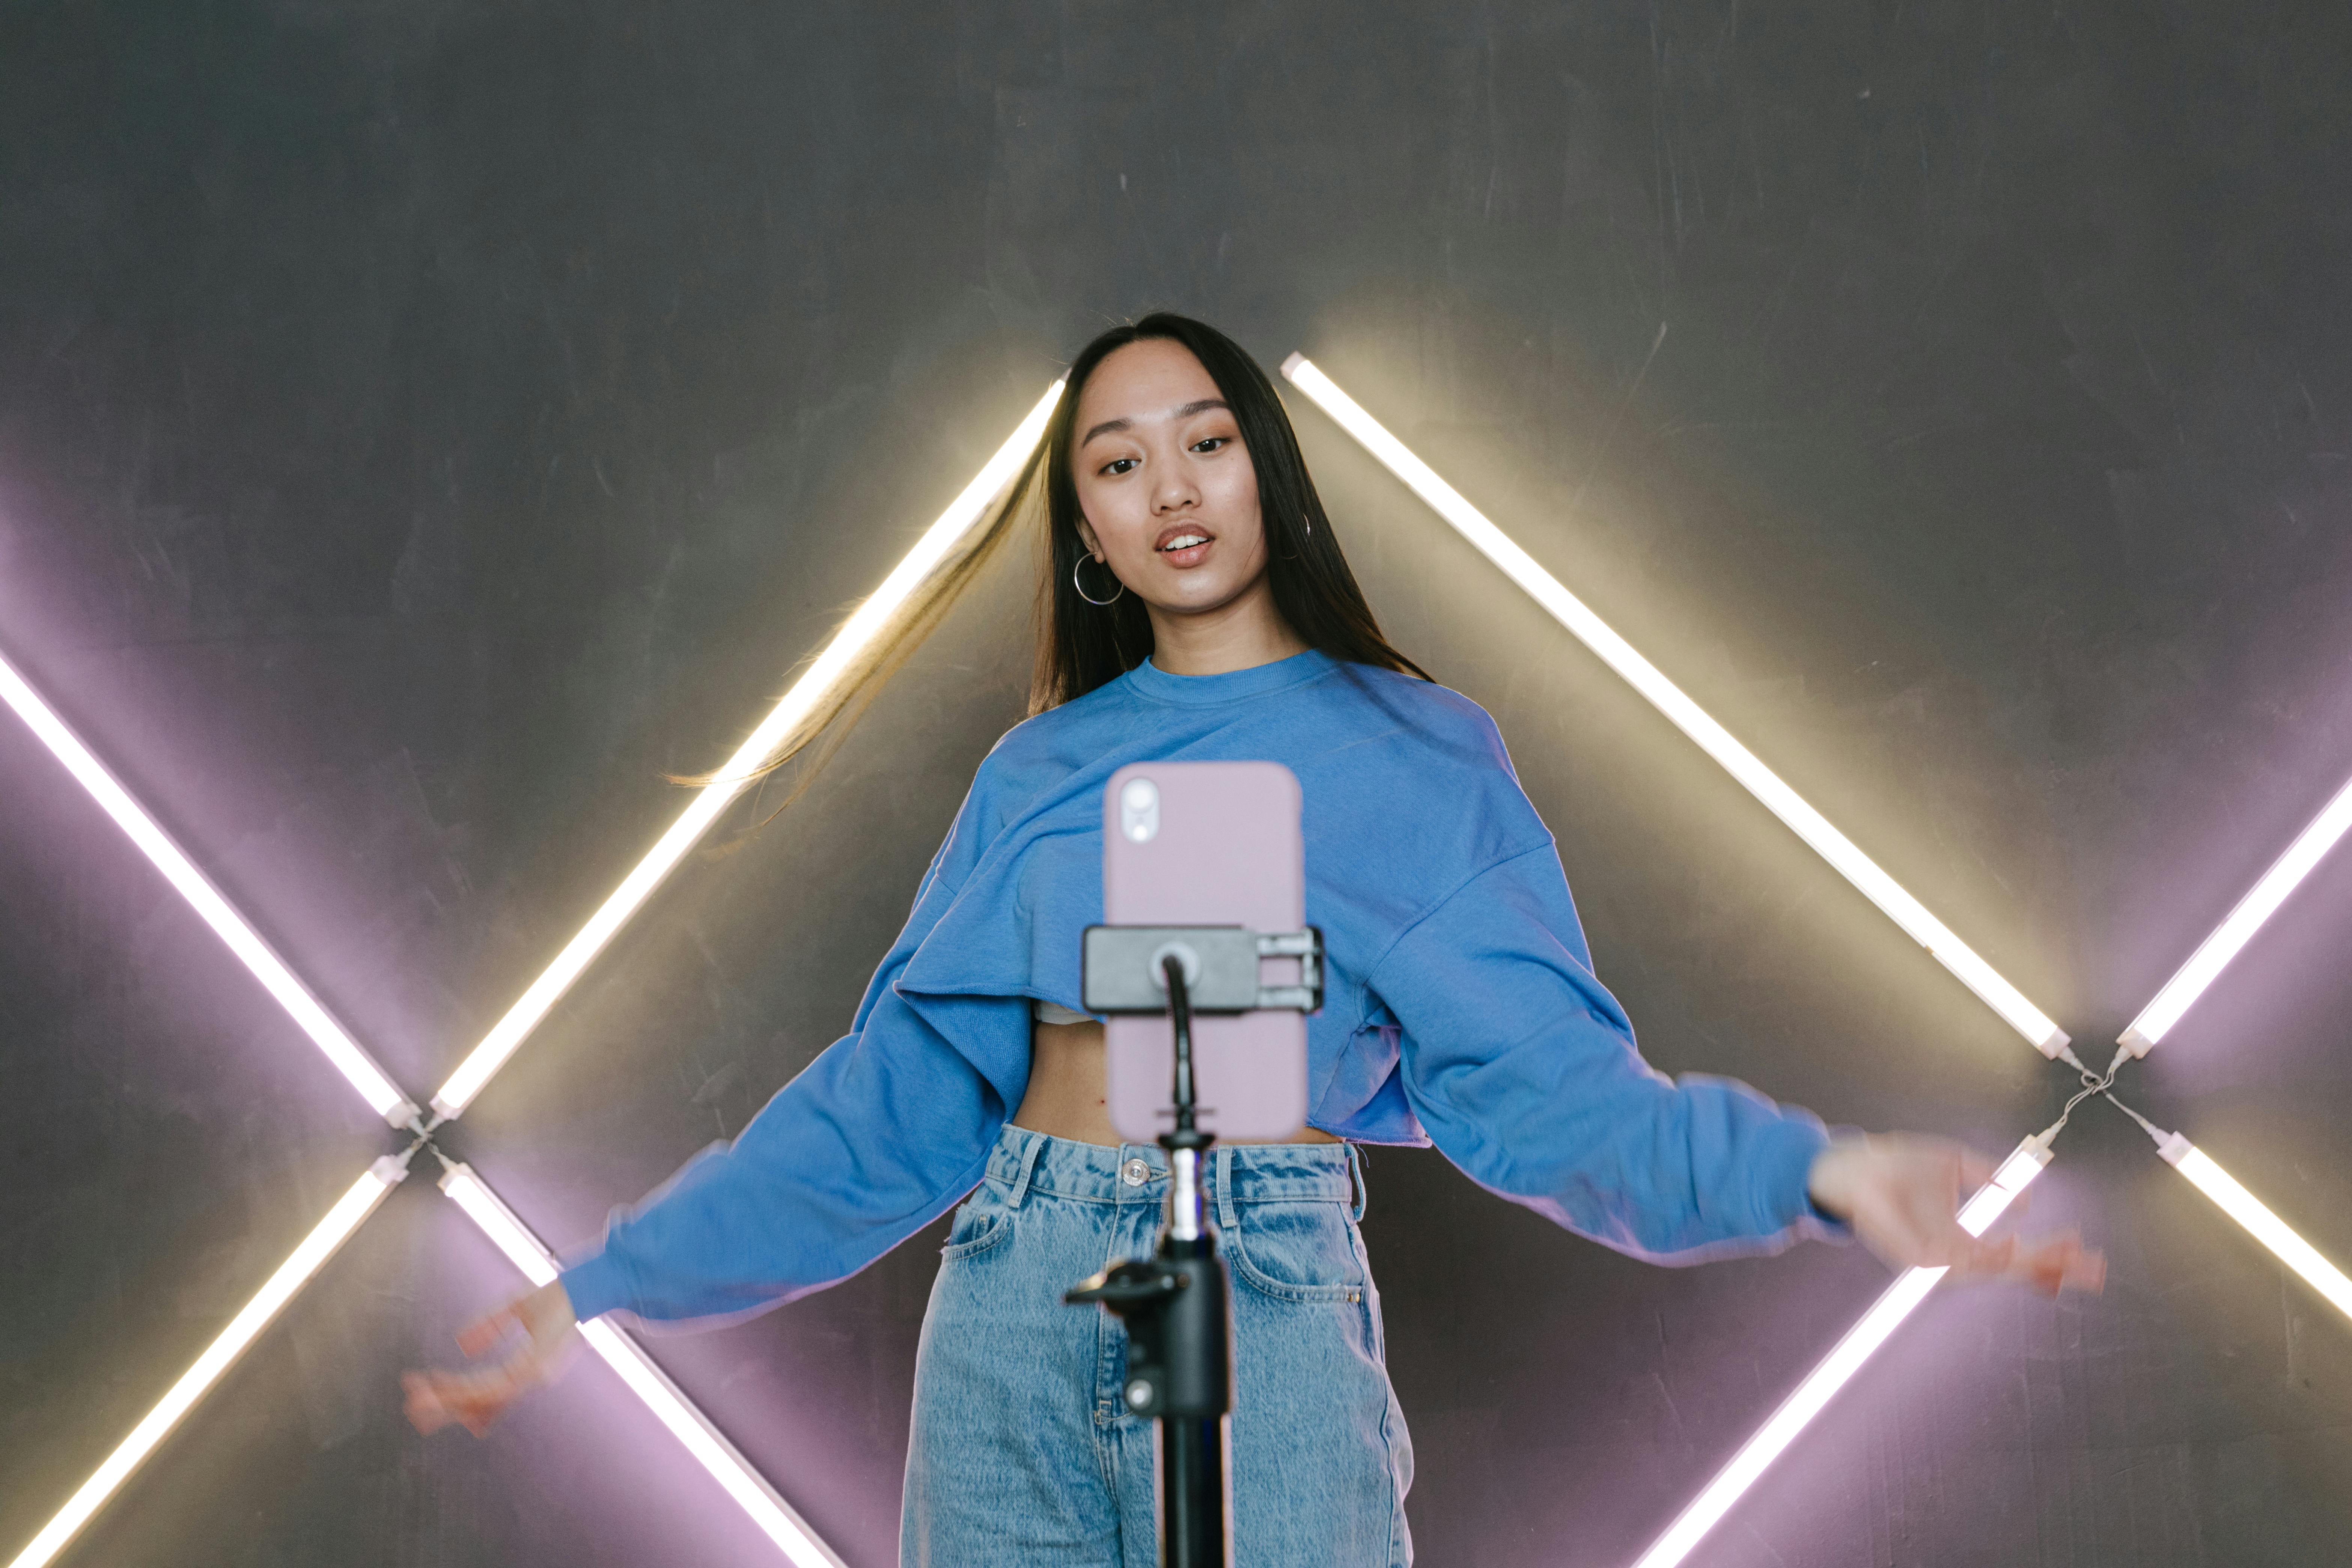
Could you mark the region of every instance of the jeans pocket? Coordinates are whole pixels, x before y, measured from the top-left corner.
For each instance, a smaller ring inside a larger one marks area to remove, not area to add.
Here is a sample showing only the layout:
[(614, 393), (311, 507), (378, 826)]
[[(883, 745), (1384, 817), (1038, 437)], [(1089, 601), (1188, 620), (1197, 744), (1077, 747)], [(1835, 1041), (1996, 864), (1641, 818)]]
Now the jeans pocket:
[(1237, 1234), (1230, 1239), (1230, 1259), (1235, 1277), (1265, 1295), (1298, 1302), (1357, 1301), (1364, 1295), (1365, 1280), (1344, 1207), (1335, 1203), (1259, 1202), (1237, 1205)]
[(947, 1243), (940, 1249), (943, 1262), (968, 1259), (996, 1247), (1010, 1235), (1013, 1226), (1012, 1213), (995, 1203), (983, 1203), (979, 1194), (957, 1209)]

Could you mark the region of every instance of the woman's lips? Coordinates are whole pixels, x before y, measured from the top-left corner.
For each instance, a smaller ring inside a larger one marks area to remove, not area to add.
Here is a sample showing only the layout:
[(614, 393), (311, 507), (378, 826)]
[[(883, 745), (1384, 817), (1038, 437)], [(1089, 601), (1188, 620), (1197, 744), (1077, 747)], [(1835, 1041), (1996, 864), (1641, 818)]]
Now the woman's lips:
[(1205, 530), (1187, 526), (1166, 530), (1154, 548), (1164, 563), (1179, 569), (1190, 568), (1198, 564), (1204, 559), (1214, 541)]

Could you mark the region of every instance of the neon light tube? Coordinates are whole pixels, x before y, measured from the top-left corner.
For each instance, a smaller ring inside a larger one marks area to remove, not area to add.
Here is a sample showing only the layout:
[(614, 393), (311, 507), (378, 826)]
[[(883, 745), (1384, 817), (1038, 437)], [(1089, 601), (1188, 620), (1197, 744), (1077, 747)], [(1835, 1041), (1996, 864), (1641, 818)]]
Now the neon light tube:
[[(797, 1568), (845, 1568), (839, 1558), (628, 1335), (600, 1318), (581, 1325), (581, 1332), (593, 1348)], [(544, 1285), (557, 1277), (554, 1257), (467, 1164), (453, 1164), (441, 1181), (444, 1190), (533, 1285)]]
[(43, 1568), (57, 1556), (264, 1330), (289, 1300), (332, 1256), (407, 1172), (402, 1157), (382, 1158), (346, 1192), (257, 1293), (24, 1550), (9, 1563), (8, 1568)]
[(2270, 868), (2119, 1037), (2118, 1046), (2134, 1057), (2144, 1057), (2173, 1026), (2333, 847), (2352, 826), (2352, 782), (2348, 782)]
[(2054, 1058), (2070, 1044), (2068, 1036), (1914, 897), (1555, 578), (1302, 355), (1294, 354), (1282, 365), (1282, 373), (1433, 510), (1696, 742), (1901, 928), (2045, 1056)]
[(0, 696), (247, 967), (374, 1110), (394, 1126), (403, 1126), (417, 1117), (416, 1108), (153, 819), (9, 662), (0, 657)]
[(2159, 1152), (2227, 1215), (2304, 1279), (2338, 1310), (2352, 1318), (2352, 1281), (2213, 1161), (2177, 1131), (2159, 1142)]
[[(1905, 1271), (1636, 1563), (1633, 1568), (1675, 1568), (1939, 1282), (1948, 1269), (1915, 1268)], [(1990, 1183), (1974, 1194), (1959, 1212), (1959, 1224), (1972, 1236), (1980, 1236), (2051, 1161), (2049, 1152), (2031, 1138), (2005, 1161)]]
[(1001, 447), (845, 624), (763, 721), (580, 931), (462, 1062), (432, 1099), (433, 1109), (444, 1118), (455, 1118), (467, 1106), (604, 947), (750, 783), (749, 773), (828, 695), (873, 637), (1013, 478), (1037, 443), (1064, 386), (1057, 380)]

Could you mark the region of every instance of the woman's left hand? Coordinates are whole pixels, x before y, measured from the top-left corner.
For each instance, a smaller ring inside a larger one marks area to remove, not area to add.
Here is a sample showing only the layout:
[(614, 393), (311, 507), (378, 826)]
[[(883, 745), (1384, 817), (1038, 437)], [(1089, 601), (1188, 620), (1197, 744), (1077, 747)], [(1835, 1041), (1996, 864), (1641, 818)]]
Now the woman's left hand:
[(1969, 1237), (1956, 1220), (1963, 1194), (1991, 1180), (1995, 1163), (1958, 1142), (1922, 1135), (1895, 1133), (1835, 1141), (1816, 1158), (1809, 1178), (1810, 1194), (1816, 1205), (1848, 1224), (1870, 1250), (1894, 1267), (1948, 1267), (1952, 1279), (2018, 1279), (2053, 1296), (2068, 1288), (2097, 1292), (2105, 1281), (2105, 1256), (2084, 1248), (2073, 1232), (2029, 1241), (2011, 1237), (1990, 1240)]

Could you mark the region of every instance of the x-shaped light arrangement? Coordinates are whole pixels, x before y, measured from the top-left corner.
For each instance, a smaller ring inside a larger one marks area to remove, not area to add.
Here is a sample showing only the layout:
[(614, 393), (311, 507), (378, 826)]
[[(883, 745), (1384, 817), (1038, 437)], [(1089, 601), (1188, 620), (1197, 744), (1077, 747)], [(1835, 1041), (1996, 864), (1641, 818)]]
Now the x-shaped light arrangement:
[[(2082, 1074), (2083, 1094), (2104, 1093), (2150, 1133), (2164, 1159), (2348, 1317), (2352, 1315), (2352, 1282), (2186, 1137), (2154, 1127), (2110, 1093), (2117, 1068), (2151, 1050), (2352, 826), (2352, 782), (2347, 782), (2122, 1035), (2115, 1061), (2104, 1075), (2093, 1073), (2076, 1057), (2064, 1032), (1536, 561), (1309, 361), (1295, 353), (1282, 366), (1285, 376), (1444, 519), (1696, 742), (2038, 1050)], [(1680, 1563), (1940, 1280), (1945, 1270), (1913, 1268), (1901, 1275), (1639, 1559), (1633, 1568), (1672, 1568)], [(1959, 1212), (1962, 1227), (1979, 1237), (2048, 1162), (2060, 1122), (2025, 1140)]]
[[(597, 956), (756, 775), (759, 765), (835, 694), (878, 631), (960, 544), (1025, 462), (1062, 391), (1057, 381), (971, 482), (828, 643), (740, 749), (433, 1096), (429, 1121), (11, 663), (0, 657), (0, 696), (201, 916), (379, 1115), (414, 1136), (405, 1151), (376, 1161), (339, 1200), (238, 1313), (7, 1567), (46, 1568), (402, 1180), (439, 1126), (461, 1114)], [(584, 1339), (797, 1568), (841, 1567), (841, 1561), (627, 1333), (602, 1319), (582, 1326)], [(470, 1168), (437, 1150), (444, 1191), (534, 1285), (555, 1278), (554, 1256)]]
[[(17, 672), (0, 658), (0, 695), (143, 851), (376, 1111), (415, 1136), (406, 1152), (375, 1162), (8, 1568), (45, 1568), (379, 1204), (441, 1124), (461, 1113), (743, 788), (760, 762), (826, 700), (893, 613), (950, 554), (1020, 467), (1062, 391), (1058, 382), (619, 887), (435, 1094), (429, 1121)], [(1733, 736), (1309, 362), (1294, 354), (1283, 374), (1675, 724), (2037, 1049), (2082, 1071), (2086, 1086), (2113, 1084), (2083, 1068), (2063, 1031)], [(1910, 1269), (1899, 1278), (1641, 1559), (1635, 1568), (1674, 1568), (1937, 1284), (1942, 1269)], [(627, 1334), (602, 1321), (583, 1326), (586, 1340), (796, 1565), (840, 1562)], [(2352, 823), (2352, 784), (2347, 785), (2123, 1036), (2116, 1067), (2153, 1047)], [(2166, 1159), (2340, 1308), (2352, 1314), (2352, 1283), (2181, 1135), (2147, 1127)], [(444, 1190), (527, 1278), (540, 1284), (554, 1276), (553, 1256), (471, 1169), (436, 1151)], [(2026, 1139), (1960, 1211), (1961, 1225), (1980, 1236), (2048, 1163), (2055, 1127)]]

